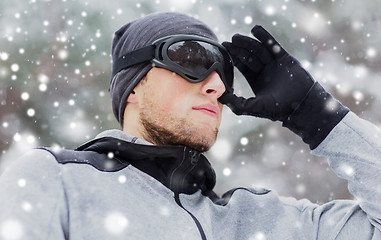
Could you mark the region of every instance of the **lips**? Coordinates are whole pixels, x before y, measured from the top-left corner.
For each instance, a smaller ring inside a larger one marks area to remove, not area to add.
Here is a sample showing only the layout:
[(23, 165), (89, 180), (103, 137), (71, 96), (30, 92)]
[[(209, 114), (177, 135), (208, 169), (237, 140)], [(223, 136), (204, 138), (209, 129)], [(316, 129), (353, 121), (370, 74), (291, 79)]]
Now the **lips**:
[(219, 115), (219, 108), (217, 106), (210, 104), (204, 104), (206, 105), (195, 106), (197, 107), (192, 107), (193, 110), (197, 110), (202, 112), (206, 114), (211, 116), (216, 117)]

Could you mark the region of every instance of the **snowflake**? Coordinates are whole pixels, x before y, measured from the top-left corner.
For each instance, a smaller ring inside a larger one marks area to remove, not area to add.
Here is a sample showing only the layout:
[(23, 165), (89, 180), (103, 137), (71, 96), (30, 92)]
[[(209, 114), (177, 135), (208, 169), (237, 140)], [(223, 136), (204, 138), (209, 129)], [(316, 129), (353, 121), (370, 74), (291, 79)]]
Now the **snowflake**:
[(72, 122), (69, 124), (69, 128), (72, 129), (76, 128), (77, 126), (78, 125), (74, 122)]
[(117, 234), (122, 234), (129, 225), (129, 222), (127, 218), (122, 214), (118, 212), (112, 212), (106, 217), (104, 222), (106, 230), (112, 234), (119, 235)]
[(219, 159), (228, 159), (231, 154), (233, 150), (231, 145), (229, 141), (225, 139), (219, 139), (210, 150), (211, 154), (216, 158)]
[(360, 91), (357, 90), (353, 92), (353, 96), (355, 100), (360, 101), (364, 100), (364, 94)]
[(241, 145), (246, 146), (249, 142), (248, 138), (246, 137), (242, 137), (240, 141)]
[(68, 58), (68, 54), (67, 50), (62, 49), (62, 51), (61, 49), (58, 53), (58, 56), (60, 60), (64, 60)]
[(5, 52), (0, 52), (0, 58), (3, 62), (4, 61), (8, 60), (9, 56), (9, 54)]
[(160, 214), (167, 217), (170, 216), (170, 209), (164, 206), (163, 206), (159, 208)]
[(272, 51), (273, 49), (273, 52), (277, 54), (278, 53), (281, 51), (281, 47), (277, 44), (275, 46), (274, 44)]
[(109, 152), (107, 155), (109, 159), (113, 159), (114, 157), (114, 153), (113, 152)]
[(23, 226), (20, 221), (12, 219), (2, 222), (0, 226), (0, 238), (2, 239), (13, 240), (17, 240), (22, 238), (24, 233)]
[(340, 167), (341, 171), (345, 173), (348, 176), (352, 176), (356, 173), (355, 172), (354, 168), (346, 164), (342, 164)]
[(23, 202), (22, 202), (21, 206), (24, 211), (27, 212), (31, 212), (33, 209), (33, 207), (29, 202), (25, 201)]
[(256, 232), (253, 236), (248, 239), (250, 240), (266, 240), (266, 236), (263, 232), (257, 231), (259, 232)]
[(29, 108), (27, 111), (27, 115), (30, 117), (36, 116), (35, 115), (35, 110), (33, 108)]
[(271, 16), (275, 14), (275, 8), (272, 6), (267, 6), (265, 9), (265, 13), (269, 16)]
[(230, 176), (232, 171), (231, 170), (230, 168), (224, 168), (223, 171), (223, 175), (226, 176)]
[(376, 57), (377, 53), (376, 49), (372, 48), (368, 48), (366, 52), (366, 53), (369, 58), (372, 58)]
[(102, 36), (100, 30), (98, 29), (95, 35), (97, 37), (95, 38), (100, 38)]
[(41, 73), (39, 74), (38, 74), (37, 78), (40, 83), (49, 83), (49, 77), (45, 74)]
[(39, 86), (39, 90), (42, 92), (45, 92), (47, 89), (48, 88), (46, 84), (45, 83), (41, 83)]
[(246, 16), (244, 19), (245, 24), (249, 24), (247, 25), (252, 24), (253, 19), (252, 18), (251, 16)]
[(306, 192), (306, 188), (305, 184), (298, 184), (296, 187), (296, 192), (299, 194), (304, 194)]
[(23, 188), (24, 187), (26, 186), (26, 180), (22, 178), (20, 178), (17, 183), (19, 187)]
[(15, 63), (11, 65), (11, 70), (14, 72), (18, 72), (20, 68), (18, 64)]
[(25, 92), (24, 91), (21, 95), (21, 99), (25, 101), (27, 101), (28, 100), (30, 96), (29, 93)]
[(16, 142), (22, 141), (21, 140), (22, 138), (20, 134), (18, 133), (17, 133), (13, 136), (13, 140)]
[(118, 177), (118, 181), (121, 183), (125, 183), (127, 179), (125, 175), (122, 175)]

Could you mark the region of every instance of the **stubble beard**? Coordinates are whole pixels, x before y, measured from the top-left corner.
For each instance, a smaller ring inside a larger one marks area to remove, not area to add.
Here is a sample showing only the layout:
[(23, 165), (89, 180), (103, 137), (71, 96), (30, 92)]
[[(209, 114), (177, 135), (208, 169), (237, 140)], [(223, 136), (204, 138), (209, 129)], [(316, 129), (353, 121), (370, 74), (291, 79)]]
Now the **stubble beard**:
[(211, 129), (207, 126), (198, 126), (187, 119), (182, 118), (170, 115), (170, 114), (163, 111), (158, 111), (157, 108), (154, 108), (154, 104), (151, 102), (142, 106), (140, 113), (140, 122), (144, 129), (143, 135), (145, 139), (156, 145), (181, 145), (189, 147), (200, 152), (207, 152), (215, 142), (218, 134), (218, 128)]

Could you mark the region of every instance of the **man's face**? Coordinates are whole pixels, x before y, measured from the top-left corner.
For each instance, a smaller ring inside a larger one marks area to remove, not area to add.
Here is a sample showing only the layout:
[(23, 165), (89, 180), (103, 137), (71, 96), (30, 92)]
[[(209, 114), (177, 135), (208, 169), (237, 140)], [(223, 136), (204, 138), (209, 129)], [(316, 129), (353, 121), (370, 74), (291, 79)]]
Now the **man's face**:
[(146, 140), (158, 145), (184, 145), (202, 152), (207, 151), (215, 142), (220, 124), (223, 105), (216, 100), (225, 92), (225, 87), (219, 75), (215, 71), (203, 81), (199, 83), (191, 83), (180, 76), (168, 70), (154, 67), (147, 75), (145, 79), (135, 88), (135, 93), (138, 100), (138, 111), (141, 129), (141, 133)]

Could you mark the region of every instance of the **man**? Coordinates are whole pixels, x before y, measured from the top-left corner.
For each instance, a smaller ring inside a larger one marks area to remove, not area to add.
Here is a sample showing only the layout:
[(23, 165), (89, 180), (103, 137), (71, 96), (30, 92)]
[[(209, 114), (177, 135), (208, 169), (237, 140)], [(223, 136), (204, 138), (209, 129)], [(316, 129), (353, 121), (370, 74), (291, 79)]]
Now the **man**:
[[(213, 32), (200, 21), (185, 15), (174, 13), (151, 14), (128, 24), (116, 32), (113, 44), (113, 74), (110, 87), (113, 110), (124, 131), (108, 130), (75, 150), (54, 151), (47, 149), (33, 150), (14, 163), (0, 178), (0, 221), (3, 239), (104, 239), (357, 239), (381, 239), (381, 190), (379, 186), (381, 166), (381, 148), (378, 128), (356, 116), (327, 93), (262, 27), (256, 26), (251, 30), (256, 39), (240, 35), (233, 36), (232, 41), (219, 45)], [(208, 161), (201, 153), (208, 150), (215, 142), (221, 118), (222, 104), (228, 105), (234, 113), (251, 115), (278, 121), (302, 137), (314, 154), (328, 157), (330, 165), (338, 176), (348, 180), (349, 188), (357, 200), (333, 201), (319, 206), (308, 201), (279, 197), (273, 190), (234, 188), (219, 198), (213, 191), (215, 180), (214, 172)], [(233, 63), (243, 74), (256, 96), (248, 99), (235, 96), (233, 92)], [(11, 230), (18, 230), (12, 236)]]

